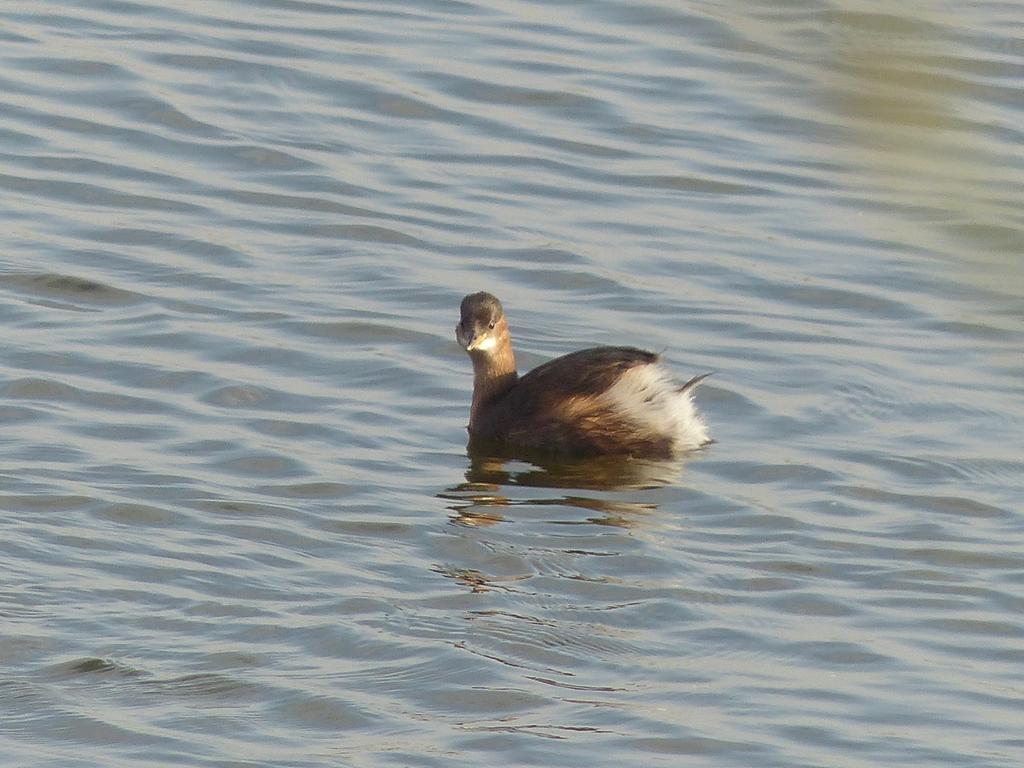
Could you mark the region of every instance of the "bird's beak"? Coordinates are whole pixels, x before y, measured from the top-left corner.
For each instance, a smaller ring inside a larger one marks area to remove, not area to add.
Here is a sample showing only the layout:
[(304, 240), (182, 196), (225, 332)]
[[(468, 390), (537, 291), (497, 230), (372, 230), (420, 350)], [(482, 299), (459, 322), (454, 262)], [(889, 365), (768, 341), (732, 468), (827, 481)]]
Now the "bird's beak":
[(456, 326), (456, 336), (459, 343), (469, 352), (476, 351), (489, 351), (495, 347), (497, 340), (493, 332), (486, 329), (474, 331), (466, 328), (465, 329), (461, 323)]
[(495, 348), (497, 343), (497, 339), (494, 333), (487, 330), (485, 330), (474, 335), (466, 347), (467, 351), (481, 351), (488, 352)]

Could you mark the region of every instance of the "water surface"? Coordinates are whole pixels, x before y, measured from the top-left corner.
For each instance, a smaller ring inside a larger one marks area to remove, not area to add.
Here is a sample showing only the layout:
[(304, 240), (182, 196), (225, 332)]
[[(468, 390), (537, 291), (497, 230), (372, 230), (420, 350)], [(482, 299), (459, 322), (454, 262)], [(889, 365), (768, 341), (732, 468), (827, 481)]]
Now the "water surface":
[[(1024, 428), (1024, 131), (1024, 17), (1015, 5), (825, 0), (785, 3), (626, 2), (39, 2), (4, 5), (0, 37), (0, 318), (6, 334), (0, 361), (0, 763), (19, 767), (620, 765), (1017, 767), (1024, 762)], [(697, 397), (718, 442), (683, 461), (548, 466), (465, 455), (471, 369), (452, 334), (461, 295), (483, 288), (504, 299), (522, 369), (588, 344), (629, 343), (663, 352), (681, 378), (716, 370)]]

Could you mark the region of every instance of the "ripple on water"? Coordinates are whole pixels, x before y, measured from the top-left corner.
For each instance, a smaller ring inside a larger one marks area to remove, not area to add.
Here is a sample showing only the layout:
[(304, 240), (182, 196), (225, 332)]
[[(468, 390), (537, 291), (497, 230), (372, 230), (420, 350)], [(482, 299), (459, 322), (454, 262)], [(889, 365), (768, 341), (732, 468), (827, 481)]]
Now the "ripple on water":
[[(597, 5), (407, 2), (399, 5), (38, 3), (0, 6), (0, 185), (5, 242), (0, 267), (0, 319), (8, 330), (0, 363), (0, 563), (2, 756), (12, 765), (355, 765), (604, 764), (823, 765), (1018, 766), (1022, 623), (1020, 357), (1021, 107), (1016, 17), (1004, 3), (855, 7), (841, 1), (738, 9), (652, 2)], [(638, 344), (666, 354), (680, 374), (717, 371), (697, 396), (719, 442), (680, 462), (554, 462), (464, 455), (471, 368), (451, 335), (461, 295), (482, 288), (507, 302), (522, 369), (588, 344)]]
[(6, 275), (0, 283), (9, 286), (31, 298), (61, 302), (57, 306), (62, 309), (81, 308), (81, 304), (90, 305), (125, 306), (139, 303), (143, 298), (137, 293), (76, 276), (56, 274), (22, 274)]

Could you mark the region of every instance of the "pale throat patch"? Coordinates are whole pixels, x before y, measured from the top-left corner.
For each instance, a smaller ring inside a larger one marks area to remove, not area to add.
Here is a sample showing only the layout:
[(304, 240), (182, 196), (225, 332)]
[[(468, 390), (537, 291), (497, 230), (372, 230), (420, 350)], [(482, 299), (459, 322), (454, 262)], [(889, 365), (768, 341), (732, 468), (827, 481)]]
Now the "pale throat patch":
[(488, 352), (493, 350), (497, 344), (497, 337), (493, 334), (489, 334), (468, 349), (472, 351), (483, 351)]

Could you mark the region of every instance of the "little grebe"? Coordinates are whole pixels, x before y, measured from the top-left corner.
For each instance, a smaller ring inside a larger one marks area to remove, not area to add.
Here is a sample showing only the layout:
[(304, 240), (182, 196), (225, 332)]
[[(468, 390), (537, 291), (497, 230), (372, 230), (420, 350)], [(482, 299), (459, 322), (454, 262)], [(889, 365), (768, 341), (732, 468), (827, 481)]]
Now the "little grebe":
[(523, 450), (576, 455), (620, 454), (641, 457), (669, 457), (680, 452), (696, 449), (710, 442), (707, 427), (692, 403), (692, 392), (708, 374), (696, 376), (680, 387), (660, 364), (657, 354), (630, 347), (598, 347), (574, 352), (541, 365), (519, 379), (508, 324), (499, 300), (487, 292), (466, 295), (461, 304), (461, 319), (456, 328), (456, 339), (467, 351), (474, 366), (474, 388), (468, 428), (471, 445), (488, 444)]

